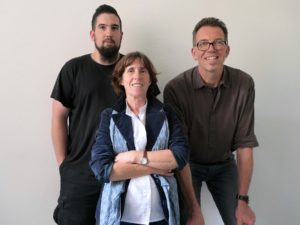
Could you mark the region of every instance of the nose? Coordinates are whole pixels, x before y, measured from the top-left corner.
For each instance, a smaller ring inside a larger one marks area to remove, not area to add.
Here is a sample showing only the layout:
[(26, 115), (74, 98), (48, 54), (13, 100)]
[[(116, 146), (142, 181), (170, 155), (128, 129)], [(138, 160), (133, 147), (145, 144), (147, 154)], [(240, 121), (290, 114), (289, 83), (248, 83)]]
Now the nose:
[(215, 47), (214, 43), (212, 42), (210, 42), (207, 50), (210, 50), (211, 47), (213, 51), (216, 50)]
[(134, 78), (137, 79), (139, 78), (141, 74), (140, 71), (136, 70), (134, 73)]
[(138, 70), (136, 70), (133, 75), (133, 78), (137, 80), (141, 79), (143, 76), (143, 72)]
[(105, 35), (110, 37), (111, 35), (112, 37), (112, 31), (111, 27), (107, 27), (105, 30)]

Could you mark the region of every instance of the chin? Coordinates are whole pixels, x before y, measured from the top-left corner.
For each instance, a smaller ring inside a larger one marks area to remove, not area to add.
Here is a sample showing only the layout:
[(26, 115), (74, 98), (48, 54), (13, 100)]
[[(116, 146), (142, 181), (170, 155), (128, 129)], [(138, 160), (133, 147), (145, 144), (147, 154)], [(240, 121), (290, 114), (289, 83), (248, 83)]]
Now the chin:
[(147, 97), (147, 93), (146, 95), (143, 91), (143, 93), (135, 93), (131, 95), (135, 98), (146, 99)]

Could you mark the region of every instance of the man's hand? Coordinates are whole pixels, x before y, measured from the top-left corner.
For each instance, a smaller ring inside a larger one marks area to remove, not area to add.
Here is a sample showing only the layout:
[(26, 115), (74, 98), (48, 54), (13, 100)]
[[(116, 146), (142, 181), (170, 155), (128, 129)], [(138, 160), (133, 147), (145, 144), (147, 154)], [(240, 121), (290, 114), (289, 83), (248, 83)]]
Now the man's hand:
[(242, 201), (238, 201), (238, 206), (237, 206), (235, 215), (236, 217), (237, 225), (254, 225), (255, 223), (256, 218), (255, 214), (249, 206), (248, 204)]
[(187, 221), (186, 225), (203, 225), (205, 224), (202, 212), (200, 208), (201, 207), (196, 207), (193, 211), (189, 216), (187, 220)]

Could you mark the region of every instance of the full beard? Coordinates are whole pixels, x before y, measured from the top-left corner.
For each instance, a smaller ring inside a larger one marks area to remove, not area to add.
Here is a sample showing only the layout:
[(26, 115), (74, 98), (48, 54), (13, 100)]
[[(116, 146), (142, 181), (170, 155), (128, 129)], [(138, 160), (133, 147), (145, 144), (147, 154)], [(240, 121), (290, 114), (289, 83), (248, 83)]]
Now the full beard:
[(116, 46), (110, 47), (108, 48), (103, 46), (99, 47), (100, 46), (95, 45), (96, 48), (100, 54), (101, 58), (111, 63), (113, 63), (117, 60), (119, 52), (120, 46)]

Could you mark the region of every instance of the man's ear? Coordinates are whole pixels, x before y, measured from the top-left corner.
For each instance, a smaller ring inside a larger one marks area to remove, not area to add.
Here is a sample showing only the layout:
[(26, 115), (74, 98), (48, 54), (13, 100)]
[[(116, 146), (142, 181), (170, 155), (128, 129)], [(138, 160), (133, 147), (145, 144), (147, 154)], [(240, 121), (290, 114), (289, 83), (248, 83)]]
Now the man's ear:
[(197, 60), (198, 59), (197, 54), (196, 50), (197, 51), (196, 47), (194, 47), (191, 49), (191, 53), (194, 60)]
[(230, 46), (227, 46), (226, 53), (226, 58), (227, 58), (230, 52)]
[(121, 33), (121, 37), (120, 42), (121, 44), (123, 37), (123, 30)]
[(90, 37), (93, 42), (94, 40), (94, 31), (92, 29), (90, 32)]

